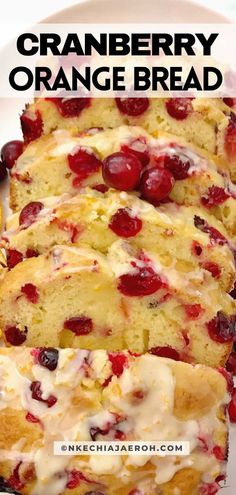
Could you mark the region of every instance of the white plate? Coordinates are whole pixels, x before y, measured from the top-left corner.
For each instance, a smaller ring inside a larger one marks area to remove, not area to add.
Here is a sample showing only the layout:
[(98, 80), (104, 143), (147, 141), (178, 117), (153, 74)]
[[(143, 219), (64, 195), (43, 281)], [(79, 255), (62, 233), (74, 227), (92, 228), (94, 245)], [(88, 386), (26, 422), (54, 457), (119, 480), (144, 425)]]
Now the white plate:
[[(229, 23), (232, 21), (224, 17), (220, 14), (190, 1), (180, 0), (86, 0), (76, 5), (59, 12), (41, 22), (60, 23), (94, 23), (117, 22), (126, 23), (133, 22), (146, 23), (150, 22), (163, 23), (189, 23), (193, 22), (198, 23)], [(1, 131), (0, 138), (0, 146), (10, 139), (21, 138), (19, 122), (19, 115), (23, 108), (25, 103), (23, 99), (12, 99), (4, 100), (0, 98)], [(230, 436), (230, 450), (227, 485), (224, 489), (220, 490), (219, 495), (236, 495), (236, 427), (231, 427)], [(6, 201), (7, 192), (6, 187), (1, 186), (0, 195)]]

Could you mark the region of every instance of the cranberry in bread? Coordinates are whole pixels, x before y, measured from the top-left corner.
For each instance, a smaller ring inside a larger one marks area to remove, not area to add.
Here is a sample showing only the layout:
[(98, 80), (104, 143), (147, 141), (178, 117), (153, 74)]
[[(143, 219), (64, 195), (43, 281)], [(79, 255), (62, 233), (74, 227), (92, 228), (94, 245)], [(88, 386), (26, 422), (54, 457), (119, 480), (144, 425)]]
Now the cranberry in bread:
[(231, 98), (218, 99), (196, 98), (118, 98), (114, 99), (98, 98), (50, 98), (44, 99), (37, 99), (33, 104), (27, 106), (21, 117), (21, 123), (24, 139), (26, 143), (38, 138), (44, 134), (49, 134), (56, 129), (74, 129), (77, 133), (93, 127), (114, 128), (125, 124), (142, 126), (146, 131), (155, 136), (158, 131), (168, 132), (178, 136), (184, 136), (186, 140), (209, 152), (217, 155), (228, 163), (232, 179), (235, 183), (236, 177), (236, 153), (235, 140), (236, 132), (235, 99)]
[[(226, 381), (221, 372), (199, 365), (194, 367), (188, 364), (147, 354), (140, 356), (135, 356), (128, 352), (113, 353), (102, 350), (95, 351), (47, 348), (16, 348), (6, 349), (0, 348), (0, 386), (1, 390), (0, 405), (0, 484), (5, 492), (12, 492), (22, 495), (121, 495), (141, 494), (146, 495), (173, 495), (177, 494), (188, 495), (216, 494), (224, 478), (227, 456), (227, 428), (225, 408), (229, 399)], [(52, 456), (53, 444), (55, 440), (68, 441), (174, 441), (185, 441), (190, 443), (190, 454), (185, 456), (134, 455), (90, 455)]]
[(226, 230), (220, 221), (208, 213), (204, 208), (178, 205), (174, 202), (163, 204), (156, 208), (148, 202), (139, 198), (133, 194), (122, 191), (109, 190), (102, 192), (87, 188), (82, 192), (74, 196), (67, 194), (42, 199), (28, 204), (20, 212), (8, 217), (6, 229), (2, 236), (2, 246), (6, 249), (9, 269), (13, 268), (16, 264), (26, 258), (41, 254), (51, 247), (60, 244), (83, 246), (88, 246), (100, 252), (106, 254), (112, 243), (119, 239), (128, 239), (130, 244), (138, 249), (150, 250), (157, 253), (164, 265), (175, 266), (177, 270), (185, 272), (203, 269), (215, 279), (226, 292), (230, 292), (234, 283), (235, 275), (234, 246)]
[(169, 264), (168, 259), (162, 259), (157, 252), (137, 249), (126, 240), (119, 240), (110, 245), (106, 255), (87, 247), (55, 246), (41, 255), (22, 261), (6, 274), (3, 282), (0, 286), (0, 326), (3, 330), (5, 345), (81, 347), (89, 349), (103, 348), (112, 351), (128, 349), (134, 352), (144, 352), (148, 350), (158, 353), (160, 347), (174, 350), (174, 354), (184, 361), (206, 364), (215, 367), (222, 366), (226, 363), (236, 336), (235, 321), (235, 301), (221, 289), (217, 280), (205, 269), (186, 270), (183, 263)]
[(80, 136), (74, 135), (73, 132), (59, 130), (30, 143), (11, 170), (10, 193), (10, 201), (13, 211), (20, 210), (27, 204), (49, 196), (60, 195), (64, 193), (76, 194), (87, 185), (104, 192), (104, 185), (120, 190), (133, 191), (147, 201), (157, 206), (169, 201), (179, 204), (200, 206), (212, 215), (220, 219), (232, 236), (236, 234), (236, 186), (230, 181), (227, 168), (218, 158), (192, 146), (184, 140), (175, 136), (159, 133), (155, 139), (149, 135), (141, 127), (133, 127), (123, 126), (118, 128), (94, 133), (90, 131)]

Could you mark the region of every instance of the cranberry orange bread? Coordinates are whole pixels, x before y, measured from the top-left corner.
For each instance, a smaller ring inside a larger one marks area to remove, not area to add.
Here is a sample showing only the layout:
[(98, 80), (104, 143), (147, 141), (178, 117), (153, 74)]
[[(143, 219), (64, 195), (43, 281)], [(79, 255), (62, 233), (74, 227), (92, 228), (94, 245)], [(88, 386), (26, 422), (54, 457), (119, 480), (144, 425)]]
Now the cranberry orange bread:
[(28, 106), (21, 117), (21, 124), (24, 137), (26, 144), (44, 134), (48, 134), (57, 129), (73, 129), (80, 132), (93, 127), (113, 128), (124, 124), (141, 126), (155, 136), (158, 130), (172, 133), (177, 136), (184, 136), (186, 140), (208, 151), (226, 159), (229, 164), (233, 180), (236, 180), (236, 118), (234, 112), (235, 100), (231, 98), (225, 98), (225, 100), (200, 98), (193, 99), (187, 98), (156, 99), (138, 98), (97, 99), (79, 98), (64, 99), (60, 98), (40, 99)]
[[(132, 190), (139, 189), (145, 199), (158, 205), (164, 201), (171, 200), (178, 204), (199, 205), (222, 221), (230, 233), (236, 234), (236, 198), (235, 187), (229, 179), (226, 170), (217, 158), (191, 146), (181, 139), (170, 135), (159, 134), (158, 138), (154, 139), (141, 128), (124, 126), (117, 129), (85, 134), (77, 137), (67, 131), (56, 131), (52, 135), (43, 137), (27, 146), (24, 152), (19, 158), (11, 171), (11, 206), (14, 211), (21, 209), (28, 203), (44, 197), (68, 193), (75, 194), (83, 187), (88, 185), (101, 189), (104, 176), (108, 185), (120, 189)], [(152, 198), (152, 185), (155, 181), (155, 173), (160, 174), (159, 181), (159, 189)], [(109, 174), (109, 168), (113, 167), (115, 161), (116, 170), (123, 172), (118, 176), (112, 178)], [(130, 167), (129, 171), (122, 168), (128, 162)]]
[[(0, 349), (0, 387), (2, 391), (0, 401), (0, 473), (3, 486), (10, 487), (23, 495), (92, 495), (129, 495), (133, 494), (154, 495), (195, 495), (216, 494), (225, 475), (225, 467), (227, 456), (227, 428), (225, 409), (228, 399), (226, 380), (218, 371), (199, 365), (194, 367), (188, 364), (150, 355), (134, 356), (127, 352), (115, 354), (100, 350), (90, 352), (86, 350), (58, 350), (54, 348), (28, 349)], [(92, 455), (52, 456), (54, 440), (69, 441), (117, 441), (121, 440), (138, 441), (190, 441), (190, 454), (186, 456), (130, 455)]]
[(221, 290), (218, 283), (207, 270), (197, 268), (192, 271), (185, 270), (183, 263), (170, 264), (151, 251), (139, 250), (130, 245), (128, 241), (120, 240), (111, 245), (106, 256), (90, 248), (56, 246), (44, 254), (26, 260), (20, 263), (7, 273), (0, 287), (0, 326), (3, 332), (6, 345), (81, 347), (89, 349), (103, 348), (112, 351), (127, 349), (136, 352), (143, 352), (151, 349), (158, 354), (160, 346), (184, 361), (207, 364), (216, 367), (225, 364), (236, 336), (235, 321), (235, 302), (229, 295)]
[[(49, 248), (58, 244), (72, 244), (80, 246), (88, 246), (105, 254), (111, 244), (120, 238), (128, 238), (130, 243), (139, 249), (151, 250), (157, 253), (162, 263), (179, 267), (180, 271), (192, 271), (198, 268), (207, 270), (213, 277), (219, 281), (223, 289), (229, 292), (232, 288), (235, 276), (235, 266), (233, 248), (223, 224), (202, 208), (180, 206), (173, 203), (163, 204), (157, 208), (134, 195), (124, 192), (118, 192), (111, 189), (103, 193), (87, 188), (83, 192), (72, 197), (68, 194), (43, 199), (39, 201), (30, 203), (24, 207), (22, 211), (11, 216), (7, 220), (7, 228), (2, 237), (2, 245), (7, 250), (8, 267), (12, 268), (24, 258), (44, 253)], [(203, 224), (208, 227), (202, 229)]]

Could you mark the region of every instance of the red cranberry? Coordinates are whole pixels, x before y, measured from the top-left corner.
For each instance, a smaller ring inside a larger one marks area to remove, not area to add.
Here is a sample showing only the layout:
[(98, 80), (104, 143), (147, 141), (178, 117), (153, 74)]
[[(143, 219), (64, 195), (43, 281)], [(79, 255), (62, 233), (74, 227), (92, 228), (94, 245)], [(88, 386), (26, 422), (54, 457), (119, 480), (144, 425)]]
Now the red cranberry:
[(26, 326), (24, 331), (21, 331), (18, 327), (14, 326), (9, 326), (4, 330), (6, 341), (9, 343), (14, 346), (18, 346), (22, 345), (25, 341), (27, 337), (27, 330)]
[(104, 427), (106, 428), (102, 429), (98, 427), (91, 427), (90, 430), (90, 435), (93, 441), (96, 441), (98, 435), (102, 435), (104, 436), (108, 434), (111, 428), (111, 424), (109, 423)]
[(228, 244), (228, 242), (227, 240), (216, 228), (212, 227), (209, 226), (208, 229), (209, 227), (208, 233), (209, 233), (212, 244), (216, 244), (214, 243), (221, 245)]
[(212, 244), (216, 244), (223, 245), (228, 243), (227, 239), (216, 229), (208, 224), (207, 221), (196, 215), (194, 217), (194, 226), (203, 232), (209, 234), (211, 241)]
[(163, 283), (159, 275), (154, 271), (152, 267), (148, 266), (141, 267), (136, 267), (135, 271), (120, 276), (118, 288), (123, 295), (129, 296), (140, 297), (150, 295), (154, 293), (162, 287)]
[[(115, 438), (119, 437), (121, 434), (121, 432), (120, 431), (115, 429), (114, 427), (116, 427), (122, 420), (122, 419), (118, 414), (114, 413), (113, 414), (114, 418), (114, 422), (107, 422), (103, 428), (102, 428), (95, 426), (90, 428), (90, 435), (93, 441), (96, 441), (98, 435), (102, 435), (104, 436), (110, 433), (111, 430), (115, 431), (114, 432)], [(118, 436), (117, 434), (118, 432)]]
[(137, 357), (141, 356), (141, 353), (139, 353), (128, 350), (129, 355), (133, 357)]
[(96, 438), (98, 434), (99, 434), (103, 435), (107, 433), (108, 432), (106, 432), (100, 428), (98, 427), (91, 427), (90, 430), (90, 436), (93, 441), (96, 441)]
[(124, 441), (126, 438), (126, 437), (125, 433), (119, 430), (116, 430), (115, 433), (115, 439)]
[(51, 371), (54, 371), (57, 367), (59, 355), (59, 351), (58, 350), (54, 348), (49, 347), (47, 348), (40, 349), (37, 360), (40, 365), (46, 368)]
[(109, 190), (107, 186), (104, 184), (96, 184), (98, 185), (94, 185), (92, 188), (92, 189), (102, 193), (104, 194)]
[(230, 295), (233, 299), (236, 299), (236, 283), (235, 281), (233, 289), (231, 290)]
[(212, 340), (221, 343), (228, 343), (232, 342), (236, 339), (236, 335), (235, 318), (233, 317), (228, 317), (222, 312), (218, 310), (217, 316), (207, 323), (208, 332)]
[(197, 256), (201, 256), (201, 255), (203, 251), (202, 247), (197, 241), (193, 241), (192, 244), (192, 250), (193, 254)]
[(215, 455), (216, 459), (220, 461), (224, 461), (226, 456), (225, 457), (225, 452), (223, 448), (219, 446), (214, 446), (213, 449), (213, 454)]
[(226, 369), (234, 375), (236, 376), (236, 352), (232, 352), (231, 355), (230, 355), (226, 365)]
[(70, 234), (70, 239), (72, 243), (75, 243), (77, 241), (78, 237), (81, 232), (81, 228), (80, 225), (74, 225), (71, 223), (65, 220), (63, 221), (58, 220), (60, 219), (55, 219), (55, 221), (59, 228), (60, 229)]
[(162, 168), (150, 168), (144, 172), (141, 179), (140, 188), (141, 193), (143, 198), (150, 202), (154, 204), (168, 197), (168, 196), (172, 189), (174, 185), (174, 178), (172, 174), (169, 170)]
[(24, 484), (21, 482), (19, 473), (19, 469), (22, 463), (22, 461), (17, 464), (18, 465), (14, 468), (13, 472), (7, 481), (10, 487), (14, 489), (15, 490), (21, 490), (24, 488)]
[(38, 423), (40, 422), (39, 418), (38, 418), (29, 412), (26, 415), (26, 420), (29, 422), (34, 423)]
[(188, 116), (192, 111), (193, 110), (191, 100), (190, 98), (170, 98), (166, 103), (166, 109), (169, 115), (173, 118), (177, 120), (183, 120), (187, 118)]
[(156, 165), (158, 166), (159, 164), (164, 167), (168, 169), (173, 175), (175, 180), (182, 180), (188, 178), (189, 174), (189, 170), (190, 168), (193, 164), (193, 160), (189, 158), (183, 153), (175, 153), (171, 154), (168, 154), (156, 156), (154, 157)]
[(146, 395), (144, 391), (140, 389), (136, 389), (138, 390), (134, 390), (134, 392), (132, 392), (132, 398), (133, 402), (137, 403), (143, 400)]
[(4, 181), (6, 178), (8, 174), (7, 175), (7, 170), (3, 162), (0, 161), (0, 182)]
[(90, 106), (90, 103), (91, 99), (89, 98), (47, 98), (47, 100), (52, 101), (56, 106), (61, 115), (66, 118), (78, 117), (84, 109)]
[(219, 488), (219, 487), (218, 483), (214, 483), (210, 484), (205, 484), (200, 487), (200, 495), (217, 495)]
[(103, 169), (102, 167), (103, 178), (106, 184), (110, 187), (114, 187), (115, 189), (122, 190), (126, 191), (133, 190), (137, 187), (140, 181), (141, 172), (142, 168), (142, 164), (138, 158), (132, 154), (125, 152), (120, 151), (112, 154), (107, 157), (103, 162)]
[(200, 217), (196, 215), (194, 217), (194, 223), (195, 227), (204, 232), (207, 232), (208, 234), (208, 225), (206, 221)]
[(202, 204), (206, 207), (209, 208), (220, 205), (226, 201), (230, 196), (222, 187), (216, 186), (211, 186), (208, 190), (208, 192), (201, 199)]
[(107, 422), (103, 428), (102, 428), (95, 426), (90, 428), (90, 435), (93, 441), (96, 441), (98, 435), (102, 435), (104, 436), (108, 434), (113, 429), (115, 437), (116, 438), (120, 437), (122, 433), (118, 430), (114, 429), (115, 426), (122, 420), (120, 416), (118, 414), (114, 413), (113, 413), (115, 420), (114, 422)]
[(73, 332), (76, 336), (85, 335), (86, 335), (92, 332), (93, 328), (93, 324), (92, 319), (84, 316), (72, 317), (68, 319), (64, 322), (64, 328), (69, 330)]
[(38, 138), (42, 135), (43, 129), (43, 123), (41, 115), (39, 111), (37, 111), (33, 113), (29, 111), (25, 111), (21, 116), (21, 123), (22, 131), (25, 143), (27, 144), (32, 141)]
[(11, 249), (7, 250), (7, 264), (9, 269), (11, 269), (15, 267), (16, 265), (22, 261), (23, 261), (23, 254), (18, 251), (14, 249)]
[(29, 248), (28, 248), (25, 255), (27, 259), (28, 258), (37, 257), (39, 256), (39, 252), (36, 250)]
[(15, 140), (14, 141), (10, 141), (5, 144), (2, 148), (1, 153), (1, 157), (2, 161), (6, 168), (11, 169), (14, 165), (16, 161), (22, 153), (23, 151), (23, 141)]
[(177, 350), (174, 349), (174, 348), (167, 346), (162, 346), (164, 347), (157, 346), (159, 347), (154, 347), (149, 350), (149, 354), (150, 353), (156, 356), (167, 358), (177, 361), (180, 361), (180, 355)]
[[(66, 488), (71, 489), (73, 489), (79, 486), (82, 480), (82, 482), (85, 482), (90, 483), (91, 481), (84, 476), (81, 472), (74, 469), (68, 473), (68, 481), (66, 487)], [(103, 495), (102, 493), (101, 495)]]
[(68, 473), (68, 479), (66, 487), (68, 489), (72, 489), (76, 488), (80, 485), (81, 481), (81, 474), (79, 471), (73, 470), (72, 471)]
[(147, 143), (145, 137), (140, 137), (129, 142), (129, 144), (123, 144), (121, 147), (121, 151), (132, 154), (137, 157), (142, 164), (144, 166), (146, 166), (149, 162), (149, 158), (150, 160), (149, 153)]
[(230, 158), (234, 157), (236, 153), (236, 115), (233, 113), (231, 113), (229, 122), (225, 135), (225, 149)]
[(30, 352), (30, 353), (33, 357), (34, 359), (34, 361), (37, 365), (38, 361), (38, 358), (40, 351), (41, 348), (32, 348)]
[(232, 396), (232, 399), (228, 407), (228, 409), (230, 420), (231, 422), (236, 423), (236, 388), (234, 388)]
[(228, 106), (231, 107), (233, 107), (235, 104), (235, 98), (225, 97), (227, 98), (223, 98), (224, 103)]
[(197, 319), (203, 312), (204, 311), (200, 304), (185, 304), (184, 307), (186, 314), (189, 319)]
[(149, 102), (148, 98), (116, 98), (116, 102), (117, 106), (121, 113), (131, 116), (138, 116), (142, 114), (147, 110), (149, 106)]
[(85, 180), (91, 175), (95, 174), (101, 169), (102, 163), (91, 150), (90, 148), (81, 147), (77, 145), (68, 156), (68, 161), (70, 169), (77, 175), (76, 180), (77, 186), (84, 180)]
[(24, 225), (25, 227), (29, 227), (36, 220), (38, 215), (43, 208), (45, 206), (40, 202), (31, 202), (25, 206), (21, 211), (21, 212), (19, 216), (19, 225)]
[(201, 267), (203, 268), (212, 274), (212, 277), (217, 279), (219, 278), (221, 274), (221, 270), (218, 264), (210, 261), (201, 263)]
[(20, 493), (11, 487), (10, 486), (9, 481), (5, 480), (1, 475), (0, 478), (0, 493), (5, 493), (17, 495), (21, 495)]
[(30, 386), (30, 389), (32, 393), (32, 397), (33, 399), (43, 403), (47, 404), (48, 408), (49, 408), (53, 407), (56, 403), (57, 402), (57, 398), (55, 396), (51, 395), (46, 399), (43, 399), (42, 397), (41, 382), (39, 381), (33, 381)]
[(21, 174), (17, 172), (14, 172), (14, 174), (11, 170), (10, 176), (16, 180), (17, 181), (27, 184), (31, 184), (33, 180), (30, 176), (29, 172), (25, 172), (24, 174)]
[(123, 373), (124, 369), (124, 368), (128, 366), (128, 360), (126, 355), (122, 353), (108, 353), (108, 356), (112, 366), (112, 373), (118, 377)]
[(218, 476), (215, 481), (217, 482), (215, 483), (219, 483), (218, 484), (222, 482), (223, 480), (224, 482), (226, 478), (226, 474), (222, 474)]
[(35, 285), (31, 283), (28, 283), (21, 287), (21, 291), (31, 303), (37, 303), (39, 298), (39, 294), (37, 289)]
[(107, 378), (106, 378), (102, 384), (102, 385), (104, 388), (108, 386), (111, 381), (112, 377), (112, 375), (111, 375)]
[(136, 236), (142, 228), (142, 220), (132, 214), (132, 211), (128, 208), (121, 208), (113, 215), (109, 224), (109, 228), (116, 234), (121, 237), (127, 238)]

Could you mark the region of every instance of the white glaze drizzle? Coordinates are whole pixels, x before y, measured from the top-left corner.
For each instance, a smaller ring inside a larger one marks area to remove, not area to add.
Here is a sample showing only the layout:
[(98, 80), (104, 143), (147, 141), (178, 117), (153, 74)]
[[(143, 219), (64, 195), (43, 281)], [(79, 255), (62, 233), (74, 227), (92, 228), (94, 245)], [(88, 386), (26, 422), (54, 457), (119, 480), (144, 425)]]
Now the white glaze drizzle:
[[(105, 351), (61, 350), (57, 368), (54, 373), (36, 364), (30, 365), (25, 371), (22, 367), (22, 362), (29, 362), (29, 350), (17, 350), (10, 356), (0, 355), (0, 382), (2, 393), (0, 401), (0, 410), (10, 406), (28, 411), (39, 417), (44, 429), (44, 447), (34, 450), (34, 446), (29, 454), (22, 454), (18, 451), (2, 451), (2, 459), (34, 461), (37, 477), (37, 481), (30, 495), (59, 495), (65, 488), (67, 481), (66, 471), (74, 465), (77, 469), (101, 475), (112, 473), (125, 482), (130, 480), (129, 466), (144, 467), (148, 457), (131, 455), (126, 457), (106, 456), (90, 456), (88, 460), (74, 462), (73, 457), (52, 456), (52, 441), (57, 440), (86, 440), (90, 439), (89, 431), (91, 426), (103, 428), (108, 422), (112, 423), (113, 414), (109, 410), (116, 410), (127, 418), (120, 426), (124, 431), (132, 433), (134, 439), (151, 440), (190, 440), (191, 455), (183, 458), (153, 456), (149, 459), (156, 470), (156, 483), (161, 484), (170, 480), (176, 472), (184, 467), (198, 467), (208, 481), (212, 479), (220, 472), (220, 464), (213, 456), (195, 451), (198, 441), (199, 432), (212, 436), (220, 423), (215, 414), (220, 404), (215, 404), (209, 414), (198, 420), (179, 421), (173, 414), (175, 385), (175, 380), (172, 369), (173, 362), (167, 359), (158, 359), (151, 355), (145, 355), (135, 359), (129, 358), (132, 363), (123, 373), (120, 378), (114, 376), (106, 391), (102, 409), (99, 410), (94, 406), (90, 413), (87, 407), (73, 410), (71, 399), (81, 383), (83, 390), (82, 397), (86, 397), (86, 378), (84, 365), (89, 363), (92, 380), (99, 380), (100, 373), (107, 368), (107, 376), (110, 376), (110, 363)], [(43, 395), (46, 399), (51, 392), (58, 398), (57, 403), (52, 408), (32, 399), (30, 389), (31, 380), (39, 380), (42, 385)], [(129, 398), (133, 391), (141, 388), (146, 391), (145, 399), (136, 405)]]

